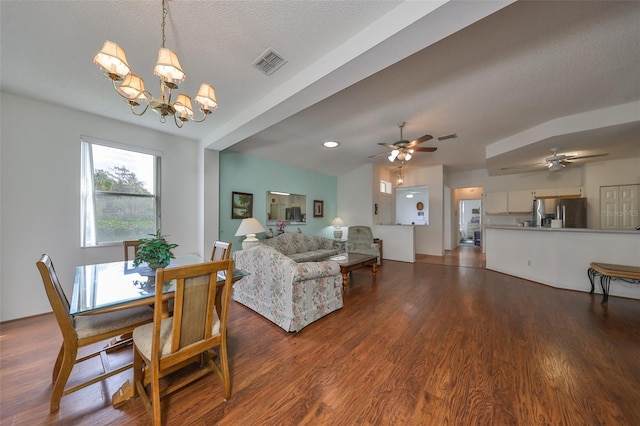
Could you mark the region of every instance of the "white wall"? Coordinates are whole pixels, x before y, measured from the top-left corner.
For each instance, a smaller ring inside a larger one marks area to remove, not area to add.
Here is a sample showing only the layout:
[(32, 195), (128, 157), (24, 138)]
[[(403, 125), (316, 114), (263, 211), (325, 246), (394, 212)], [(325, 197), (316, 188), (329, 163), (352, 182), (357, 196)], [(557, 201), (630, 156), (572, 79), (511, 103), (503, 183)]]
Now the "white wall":
[(1, 93), (0, 100), (1, 115), (0, 136), (1, 165), (0, 216), (0, 280), (1, 304), (0, 321), (8, 320), (51, 311), (35, 263), (44, 252), (51, 255), (67, 296), (71, 298), (75, 267), (79, 265), (120, 260), (123, 255), (121, 246), (93, 248), (80, 248), (80, 136), (84, 135), (106, 140), (158, 150), (162, 152), (162, 232), (170, 236), (171, 241), (180, 244), (175, 253), (201, 252), (199, 216), (195, 206), (199, 206), (198, 173), (198, 150), (196, 141), (166, 135), (137, 126), (130, 125), (77, 111)]
[(444, 169), (442, 165), (435, 166), (408, 168), (405, 172), (405, 182), (404, 186), (409, 187), (424, 185), (429, 186), (429, 225), (415, 226), (415, 239), (416, 253), (423, 254), (440, 256), (444, 255)]
[[(360, 167), (343, 176), (338, 177), (337, 203), (338, 209), (337, 213), (344, 221), (347, 227), (356, 225), (369, 226), (373, 226), (373, 190), (379, 190), (379, 181), (377, 186), (373, 186), (374, 176), (372, 163)], [(342, 238), (348, 237), (346, 231)]]

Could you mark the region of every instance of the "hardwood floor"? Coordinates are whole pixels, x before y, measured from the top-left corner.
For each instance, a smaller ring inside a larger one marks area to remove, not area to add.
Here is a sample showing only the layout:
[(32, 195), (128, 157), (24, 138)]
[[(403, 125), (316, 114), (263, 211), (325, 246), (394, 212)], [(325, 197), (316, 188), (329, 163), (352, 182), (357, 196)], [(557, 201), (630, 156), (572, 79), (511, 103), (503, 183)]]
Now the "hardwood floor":
[[(385, 261), (374, 284), (367, 269), (354, 270), (344, 307), (292, 335), (233, 301), (229, 325), (233, 396), (224, 403), (222, 386), (217, 376), (208, 376), (162, 401), (167, 425), (359, 425), (640, 425), (640, 300), (611, 297), (607, 308), (600, 305), (601, 295), (561, 290), (479, 268)], [(50, 373), (62, 338), (52, 316), (46, 315), (2, 324), (0, 341), (1, 425), (143, 425), (151, 422), (140, 399), (130, 400), (118, 409), (111, 408), (110, 396), (131, 373), (125, 373), (62, 398), (60, 412), (49, 415)], [(118, 363), (131, 354), (127, 351), (113, 356)], [(589, 286), (585, 270), (585, 289)]]
[(416, 262), (438, 264), (443, 265), (460, 266), (480, 268), (484, 268), (486, 264), (486, 260), (485, 255), (482, 251), (482, 247), (471, 245), (461, 245), (450, 251), (446, 251), (444, 256), (437, 256), (421, 254), (416, 254)]

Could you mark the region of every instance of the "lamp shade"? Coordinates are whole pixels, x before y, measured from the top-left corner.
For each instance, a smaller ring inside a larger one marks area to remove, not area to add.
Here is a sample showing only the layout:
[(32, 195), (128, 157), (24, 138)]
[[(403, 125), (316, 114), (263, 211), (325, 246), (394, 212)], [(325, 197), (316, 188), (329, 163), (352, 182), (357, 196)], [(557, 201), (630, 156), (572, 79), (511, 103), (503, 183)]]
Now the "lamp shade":
[(106, 75), (113, 79), (123, 80), (126, 75), (130, 73), (130, 68), (127, 62), (124, 49), (123, 49), (117, 44), (111, 41), (107, 40), (104, 43), (103, 48), (98, 52), (94, 58), (94, 63), (98, 64)]
[(214, 88), (211, 85), (203, 83), (200, 88), (195, 98), (195, 101), (202, 105), (204, 110), (209, 110), (216, 109), (218, 105), (217, 102)]
[(121, 95), (130, 100), (133, 100), (138, 98), (145, 93), (144, 83), (142, 79), (136, 75), (129, 73), (125, 78), (122, 84), (118, 88), (117, 90)]
[(339, 217), (335, 217), (332, 222), (332, 226), (336, 227), (336, 228), (345, 226), (345, 224), (343, 220)]
[(236, 236), (246, 236), (253, 235), (255, 239), (255, 234), (265, 232), (265, 230), (258, 220), (252, 217), (252, 218), (243, 219), (235, 235)]
[(170, 82), (177, 83), (184, 81), (185, 75), (178, 60), (177, 55), (169, 49), (163, 48), (159, 48), (158, 59), (154, 71), (154, 75), (161, 77)]
[(190, 97), (183, 94), (179, 94), (173, 106), (180, 117), (178, 117), (184, 121), (188, 118), (193, 118), (194, 112), (193, 114), (193, 109)]

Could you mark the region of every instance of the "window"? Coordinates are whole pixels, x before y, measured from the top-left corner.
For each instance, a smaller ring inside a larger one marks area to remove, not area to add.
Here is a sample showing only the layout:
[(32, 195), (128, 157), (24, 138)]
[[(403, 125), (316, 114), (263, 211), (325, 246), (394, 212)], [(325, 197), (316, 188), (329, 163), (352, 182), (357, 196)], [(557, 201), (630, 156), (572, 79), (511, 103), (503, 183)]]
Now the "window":
[(91, 247), (119, 243), (125, 240), (137, 239), (155, 233), (159, 226), (159, 182), (160, 156), (158, 152), (147, 151), (103, 141), (82, 137), (81, 142), (81, 247)]
[(391, 182), (380, 180), (380, 192), (382, 193), (391, 194), (392, 192), (392, 186)]

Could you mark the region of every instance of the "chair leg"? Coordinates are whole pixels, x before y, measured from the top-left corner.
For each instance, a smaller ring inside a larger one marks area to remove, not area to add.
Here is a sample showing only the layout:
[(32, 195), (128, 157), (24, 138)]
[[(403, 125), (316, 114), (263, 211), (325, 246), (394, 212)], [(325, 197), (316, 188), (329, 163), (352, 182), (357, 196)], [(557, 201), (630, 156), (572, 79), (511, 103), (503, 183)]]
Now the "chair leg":
[(134, 377), (133, 375), (134, 393), (134, 397), (139, 395), (136, 384), (139, 382), (143, 383), (144, 378), (143, 371), (142, 366), (143, 368), (143, 360), (136, 347), (134, 346), (133, 352), (134, 354), (133, 365), (133, 369)]
[(54, 365), (52, 375), (52, 383), (55, 383), (59, 374), (60, 369), (64, 355), (64, 342), (61, 346), (60, 350)]
[(153, 411), (153, 421), (155, 426), (161, 426), (161, 415), (160, 394), (159, 371), (155, 368), (152, 367), (153, 370), (151, 380), (152, 405)]
[(65, 387), (77, 357), (77, 347), (69, 347), (69, 345), (63, 345), (63, 358), (60, 366), (58, 375), (55, 381), (50, 404), (50, 412), (55, 412), (59, 410), (60, 401), (64, 393)]
[(226, 339), (223, 339), (219, 349), (220, 355), (220, 368), (222, 373), (222, 377), (224, 389), (224, 397), (226, 401), (231, 397), (231, 385), (227, 350)]

